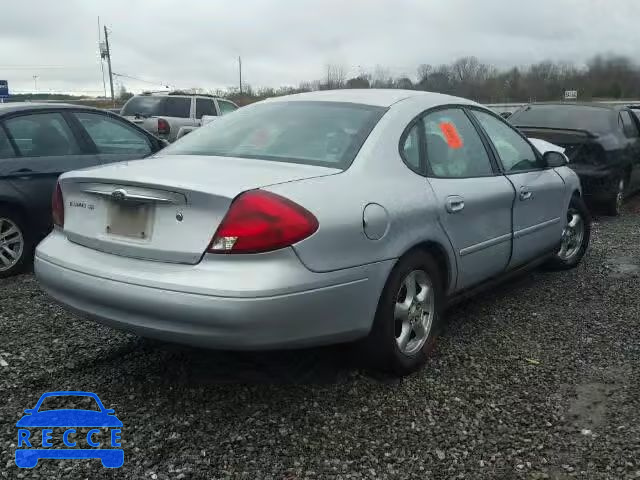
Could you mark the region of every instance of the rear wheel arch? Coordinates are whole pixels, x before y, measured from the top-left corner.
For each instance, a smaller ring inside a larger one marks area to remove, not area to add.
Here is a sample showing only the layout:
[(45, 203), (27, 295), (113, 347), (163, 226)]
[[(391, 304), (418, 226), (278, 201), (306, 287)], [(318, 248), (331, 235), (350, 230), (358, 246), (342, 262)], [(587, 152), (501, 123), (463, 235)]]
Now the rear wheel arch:
[(449, 290), (449, 286), (452, 279), (452, 264), (445, 248), (437, 242), (433, 241), (425, 241), (415, 245), (409, 249), (401, 256), (399, 260), (417, 250), (430, 254), (434, 259), (436, 261), (441, 278), (443, 288), (445, 292)]
[(18, 202), (9, 200), (0, 199), (0, 209), (12, 211), (16, 212), (27, 225), (29, 224), (28, 220), (29, 216), (26, 208)]

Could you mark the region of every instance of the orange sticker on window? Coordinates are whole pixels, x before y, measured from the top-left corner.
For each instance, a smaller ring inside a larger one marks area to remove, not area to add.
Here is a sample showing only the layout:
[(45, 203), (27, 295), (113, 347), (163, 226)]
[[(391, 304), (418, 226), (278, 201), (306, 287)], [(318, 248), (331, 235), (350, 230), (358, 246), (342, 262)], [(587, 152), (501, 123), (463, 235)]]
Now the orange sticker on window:
[(448, 145), (452, 149), (458, 149), (463, 147), (463, 142), (454, 124), (450, 122), (443, 122), (439, 124), (439, 127), (442, 132), (443, 133)]

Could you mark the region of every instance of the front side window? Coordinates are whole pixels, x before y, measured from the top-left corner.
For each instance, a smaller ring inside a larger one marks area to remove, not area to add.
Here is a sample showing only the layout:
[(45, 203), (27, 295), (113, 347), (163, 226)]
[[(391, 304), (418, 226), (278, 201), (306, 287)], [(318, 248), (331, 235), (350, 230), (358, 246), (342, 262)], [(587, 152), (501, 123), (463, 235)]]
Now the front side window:
[(235, 105), (229, 102), (222, 100), (218, 100), (218, 105), (220, 110), (220, 114), (223, 115), (230, 113), (236, 110), (237, 108)]
[(224, 116), (200, 128), (164, 150), (163, 154), (236, 157), (280, 161), (347, 169), (372, 129), (385, 112), (386, 108), (349, 103), (310, 101), (264, 102), (238, 110), (236, 114)]
[(448, 109), (434, 112), (426, 115), (423, 120), (426, 136), (427, 161), (431, 175), (444, 178), (459, 178), (489, 176), (494, 174), (490, 159), (478, 133), (466, 114), (460, 109)]
[(96, 147), (99, 153), (104, 154), (139, 154), (143, 156), (152, 152), (148, 141), (144, 134), (118, 120), (112, 119), (105, 115), (85, 112), (76, 112), (74, 114), (84, 128)]
[(203, 115), (211, 116), (215, 116), (217, 115), (215, 107), (213, 100), (208, 99), (198, 98), (196, 101), (196, 118), (201, 119)]
[(6, 120), (5, 125), (19, 150), (20, 156), (31, 157), (74, 155), (80, 154), (81, 150), (63, 116), (59, 113), (45, 113), (41, 114), (25, 115)]
[(16, 156), (13, 148), (2, 126), (0, 126), (0, 159), (11, 158)]
[(473, 114), (478, 120), (490, 139), (498, 153), (499, 157), (504, 169), (506, 173), (513, 172), (524, 171), (545, 168), (534, 152), (533, 148), (511, 127), (487, 112), (473, 111)]

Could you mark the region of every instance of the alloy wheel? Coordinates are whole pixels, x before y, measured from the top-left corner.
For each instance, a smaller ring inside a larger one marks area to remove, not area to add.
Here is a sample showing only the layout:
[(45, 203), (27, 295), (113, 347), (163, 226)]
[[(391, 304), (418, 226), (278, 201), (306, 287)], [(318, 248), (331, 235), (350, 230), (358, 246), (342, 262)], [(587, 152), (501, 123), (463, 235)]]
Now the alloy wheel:
[(399, 349), (405, 355), (411, 356), (418, 352), (424, 345), (430, 333), (433, 324), (435, 313), (435, 301), (433, 285), (427, 273), (422, 270), (414, 270), (405, 277), (396, 296), (396, 301), (394, 313), (395, 338)]
[(616, 200), (615, 198), (616, 205), (615, 205), (617, 213), (621, 212), (624, 199), (624, 194), (625, 184), (624, 179), (621, 179), (618, 184), (618, 190), (616, 196)]
[(0, 218), (0, 271), (7, 271), (16, 265), (20, 260), (24, 251), (24, 238), (22, 232), (17, 224), (9, 218)]
[(585, 223), (584, 219), (578, 210), (571, 207), (567, 213), (567, 223), (562, 234), (561, 247), (557, 257), (564, 261), (571, 261), (579, 252), (582, 246), (585, 234)]

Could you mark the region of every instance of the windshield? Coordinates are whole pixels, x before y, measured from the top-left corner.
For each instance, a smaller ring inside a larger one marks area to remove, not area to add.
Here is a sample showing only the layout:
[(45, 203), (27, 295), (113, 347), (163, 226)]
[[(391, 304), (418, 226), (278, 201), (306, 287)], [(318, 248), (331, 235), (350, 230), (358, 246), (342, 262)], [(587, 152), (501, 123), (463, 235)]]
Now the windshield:
[(293, 101), (295, 102), (269, 102), (238, 110), (199, 129), (164, 150), (162, 154), (225, 156), (271, 160), (343, 168), (348, 167), (355, 157), (361, 146), (386, 109), (378, 107), (346, 103)]
[(612, 119), (612, 111), (606, 108), (577, 105), (531, 105), (513, 114), (508, 120), (512, 124), (519, 127), (536, 127), (566, 129), (585, 130), (592, 133), (605, 133), (612, 130), (611, 117)]
[(60, 395), (56, 396), (51, 396), (44, 399), (38, 410), (40, 412), (53, 410), (70, 409), (96, 411), (100, 411), (99, 405), (93, 397), (84, 395), (81, 396), (77, 395)]

